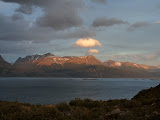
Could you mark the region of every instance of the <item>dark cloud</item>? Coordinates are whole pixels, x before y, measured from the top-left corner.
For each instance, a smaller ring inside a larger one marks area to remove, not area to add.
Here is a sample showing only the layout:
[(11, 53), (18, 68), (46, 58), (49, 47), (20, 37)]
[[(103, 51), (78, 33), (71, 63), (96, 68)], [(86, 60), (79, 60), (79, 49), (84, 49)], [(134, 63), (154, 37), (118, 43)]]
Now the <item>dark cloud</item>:
[(19, 4), (20, 6), (16, 11), (26, 14), (32, 14), (34, 8), (37, 7), (41, 8), (43, 10), (44, 14), (44, 15), (39, 18), (37, 18), (37, 24), (44, 27), (50, 27), (56, 30), (63, 30), (68, 28), (75, 27), (82, 25), (83, 21), (80, 15), (79, 16), (80, 9), (84, 6), (83, 1), (75, 0), (2, 0), (5, 2), (10, 2)]
[(107, 0), (91, 0), (94, 2), (103, 3), (101, 4), (106, 4), (107, 2)]
[(23, 20), (25, 18), (20, 14), (13, 14), (11, 18), (12, 18), (13, 21), (19, 20)]
[(61, 3), (60, 7), (56, 7), (56, 6), (50, 9), (45, 10), (45, 15), (37, 19), (37, 24), (44, 27), (50, 27), (56, 30), (62, 30), (73, 27), (81, 26), (83, 22), (82, 18), (79, 15), (77, 10), (73, 7), (72, 8), (72, 4), (68, 4), (68, 5), (63, 4), (63, 6)]
[(37, 19), (37, 25), (38, 23), (41, 27), (42, 26), (50, 27), (56, 30), (62, 30), (73, 27), (81, 26), (83, 22), (83, 21), (79, 14), (81, 6), (82, 8), (82, 2), (81, 2), (77, 0), (69, 0), (71, 1), (64, 0), (60, 0), (55, 2), (51, 4), (51, 6), (44, 9), (45, 13), (45, 15)]
[[(26, 7), (29, 6), (35, 6), (40, 7), (44, 6), (51, 5), (51, 3), (57, 2), (58, 0), (1, 0), (1, 1), (6, 2), (12, 3), (16, 3), (20, 5), (26, 5)], [(61, 0), (59, 0), (59, 1), (63, 1)], [(69, 0), (67, 0), (67, 1), (68, 1)]]
[(133, 24), (128, 28), (129, 33), (130, 32), (136, 31), (135, 30), (140, 28), (149, 26), (151, 24), (147, 22), (137, 22)]
[(25, 14), (32, 14), (33, 12), (33, 8), (30, 6), (23, 4), (25, 5), (22, 5), (14, 11), (19, 12)]
[(72, 29), (68, 29), (63, 31), (56, 31), (53, 29), (45, 27), (38, 26), (31, 22), (24, 19), (23, 16), (19, 15), (16, 14), (10, 17), (6, 16), (2, 14), (0, 14), (0, 40), (17, 41), (24, 40), (28, 41), (45, 42), (50, 40), (63, 39), (81, 38), (90, 37), (95, 36), (95, 32), (94, 29), (91, 29), (87, 27), (80, 27)]
[[(85, 4), (84, 0), (2, 0), (3, 2), (7, 2), (19, 4), (19, 9), (18, 7), (15, 11), (19, 14), (15, 14), (11, 17), (10, 17), (0, 14), (0, 20), (1, 18), (0, 25), (0, 40), (6, 40), (10, 41), (10, 40), (14, 41), (22, 40), (33, 41), (37, 41), (41, 42), (49, 40), (60, 39), (84, 38), (95, 36), (95, 30), (92, 28), (87, 27), (83, 27), (83, 20), (80, 15), (82, 8), (86, 7)], [(43, 14), (42, 14), (34, 21), (28, 21), (24, 19), (23, 14), (32, 14), (34, 10), (38, 10), (35, 8), (39, 8), (41, 9)], [(105, 0), (95, 0), (98, 2), (105, 2)]]
[(92, 26), (95, 27), (99, 27), (103, 26), (107, 27), (120, 24), (128, 24), (128, 22), (114, 18), (110, 18), (102, 17), (101, 18), (97, 18), (97, 19), (93, 21)]

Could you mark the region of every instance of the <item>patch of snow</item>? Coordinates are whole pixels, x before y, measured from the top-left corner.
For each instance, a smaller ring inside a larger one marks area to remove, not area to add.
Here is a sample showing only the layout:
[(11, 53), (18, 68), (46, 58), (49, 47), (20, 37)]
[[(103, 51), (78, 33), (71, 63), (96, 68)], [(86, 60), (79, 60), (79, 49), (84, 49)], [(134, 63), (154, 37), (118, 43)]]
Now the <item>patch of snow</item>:
[(151, 67), (144, 65), (140, 65), (141, 67), (145, 69), (149, 69)]
[(141, 68), (141, 66), (139, 66), (139, 65), (134, 63), (133, 65), (138, 68)]
[(116, 67), (117, 66), (121, 66), (123, 64), (119, 62), (115, 62)]

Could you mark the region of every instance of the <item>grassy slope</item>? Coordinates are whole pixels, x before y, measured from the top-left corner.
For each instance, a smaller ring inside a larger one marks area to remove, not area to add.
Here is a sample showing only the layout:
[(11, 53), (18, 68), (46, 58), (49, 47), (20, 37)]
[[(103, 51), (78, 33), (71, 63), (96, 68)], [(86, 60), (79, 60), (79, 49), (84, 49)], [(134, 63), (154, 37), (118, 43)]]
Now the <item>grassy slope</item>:
[(160, 85), (157, 87), (142, 91), (133, 98), (134, 99), (128, 100), (124, 99), (118, 100), (99, 101), (95, 101), (88, 99), (82, 100), (78, 99), (72, 100), (69, 104), (65, 103), (61, 103), (56, 105), (37, 105), (25, 104), (17, 102), (9, 102), (1, 101), (0, 104), (0, 120), (160, 120)]

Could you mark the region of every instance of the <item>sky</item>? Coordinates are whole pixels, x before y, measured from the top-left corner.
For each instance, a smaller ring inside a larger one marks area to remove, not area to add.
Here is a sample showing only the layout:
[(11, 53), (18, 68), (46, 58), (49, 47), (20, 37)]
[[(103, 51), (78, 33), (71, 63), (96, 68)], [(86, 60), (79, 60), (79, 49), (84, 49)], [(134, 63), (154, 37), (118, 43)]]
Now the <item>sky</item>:
[(20, 57), (24, 57), (28, 55), (39, 54), (52, 53), (58, 56), (77, 56), (94, 55), (103, 62), (107, 60), (114, 60), (122, 62), (133, 62), (141, 64), (154, 65), (160, 65), (160, 17), (160, 0), (88, 0), (0, 0), (0, 55), (7, 61), (13, 63)]

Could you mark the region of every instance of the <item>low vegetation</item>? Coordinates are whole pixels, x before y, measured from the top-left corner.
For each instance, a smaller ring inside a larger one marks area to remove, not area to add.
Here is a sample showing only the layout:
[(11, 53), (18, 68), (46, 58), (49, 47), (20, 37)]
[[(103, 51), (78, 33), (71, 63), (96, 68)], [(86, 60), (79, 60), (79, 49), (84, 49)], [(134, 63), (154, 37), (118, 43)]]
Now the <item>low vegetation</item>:
[(160, 120), (160, 85), (156, 87), (148, 89), (149, 90), (144, 90), (137, 94), (133, 99), (129, 100), (124, 99), (118, 100), (99, 101), (95, 101), (88, 99), (80, 100), (82, 99), (76, 99), (69, 102), (71, 103), (62, 103), (55, 105), (34, 105), (23, 103), (15, 102), (11, 102), (1, 101), (0, 104), (0, 120)]

